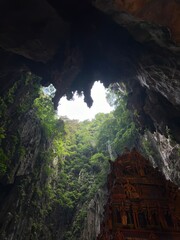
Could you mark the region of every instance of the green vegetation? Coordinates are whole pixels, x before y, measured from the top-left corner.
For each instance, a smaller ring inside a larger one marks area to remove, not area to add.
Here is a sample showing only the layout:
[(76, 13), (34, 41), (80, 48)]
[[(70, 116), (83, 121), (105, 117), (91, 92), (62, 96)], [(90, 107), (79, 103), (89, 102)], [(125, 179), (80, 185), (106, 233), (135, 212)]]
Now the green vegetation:
[(46, 136), (49, 138), (53, 138), (58, 130), (59, 126), (58, 127), (58, 122), (56, 117), (52, 102), (52, 99), (48, 96), (44, 94), (42, 90), (41, 89), (39, 97), (34, 100), (34, 107), (36, 111), (36, 116), (37, 114), (38, 119), (40, 119), (41, 123), (42, 126), (45, 131)]
[(73, 224), (67, 233), (65, 239), (67, 240), (79, 238), (80, 231), (85, 218), (87, 214), (87, 206), (89, 202), (94, 196), (98, 190), (104, 186), (106, 179), (109, 165), (107, 160), (116, 158), (117, 153), (121, 153), (124, 149), (124, 147), (132, 148), (137, 136), (137, 131), (131, 117), (129, 112), (126, 108), (126, 102), (124, 97), (118, 95), (118, 93), (111, 93), (116, 95), (115, 109), (112, 113), (106, 114), (101, 113), (96, 115), (95, 120), (80, 122), (63, 118), (64, 123), (55, 116), (52, 103), (50, 96), (45, 95), (41, 91), (39, 98), (35, 100), (34, 105), (37, 115), (40, 120), (43, 127), (45, 129), (46, 137), (50, 138), (52, 143), (51, 148), (44, 155), (44, 159), (46, 162), (44, 170), (47, 176), (53, 176), (55, 171), (51, 164), (53, 158), (58, 157), (58, 166), (59, 172), (56, 178), (56, 185), (54, 188), (50, 183), (46, 187), (46, 193), (53, 202), (62, 206), (68, 214), (67, 215), (73, 216)]
[[(29, 191), (33, 191), (31, 202), (31, 207), (37, 211), (32, 211), (32, 227), (35, 233), (39, 230), (43, 230), (43, 221), (45, 218), (56, 205), (60, 206), (67, 217), (67, 222), (71, 223), (66, 235), (65, 240), (73, 240), (79, 238), (82, 226), (87, 215), (87, 206), (99, 189), (104, 187), (106, 180), (109, 167), (109, 159), (113, 160), (119, 154), (127, 147), (131, 148), (136, 140), (137, 132), (129, 112), (126, 108), (126, 101), (125, 97), (117, 91), (109, 90), (108, 97), (111, 103), (115, 106), (115, 110), (108, 114), (98, 113), (93, 121), (87, 121), (81, 122), (65, 118), (59, 119), (55, 113), (52, 101), (52, 95), (46, 95), (40, 87), (39, 79), (28, 73), (12, 86), (7, 95), (0, 99), (0, 178), (7, 174), (11, 183), (11, 177), (14, 173), (11, 170), (15, 169), (15, 165), (19, 160), (23, 161), (27, 154), (25, 145), (23, 142), (21, 134), (18, 129), (14, 130), (13, 117), (17, 121), (16, 125), (21, 126), (21, 122), (26, 121), (25, 115), (31, 112), (39, 125), (40, 131), (47, 143), (46, 148), (42, 148), (32, 174), (31, 178), (23, 181), (19, 189), (19, 197), (22, 202), (27, 200)], [(36, 213), (37, 219), (33, 219), (33, 212), (37, 212)], [(38, 182), (41, 174), (42, 183)], [(49, 92), (53, 92), (53, 87)], [(42, 221), (38, 221), (41, 217)]]
[[(49, 148), (40, 156), (43, 161), (44, 167), (44, 173), (49, 180), (41, 191), (37, 190), (37, 196), (43, 196), (44, 193), (51, 203), (48, 208), (49, 210), (54, 203), (60, 205), (64, 210), (67, 216), (72, 216), (68, 221), (73, 221), (71, 227), (68, 231), (65, 238), (67, 240), (76, 239), (80, 236), (80, 231), (87, 214), (87, 206), (98, 190), (103, 187), (106, 182), (107, 174), (109, 166), (108, 159), (113, 160), (117, 154), (122, 152), (126, 146), (132, 148), (137, 136), (137, 132), (129, 112), (126, 108), (126, 101), (125, 96), (120, 95), (118, 91), (116, 93), (109, 89), (108, 97), (115, 106), (115, 110), (108, 114), (98, 113), (93, 121), (88, 121), (80, 122), (76, 120), (70, 120), (67, 118), (58, 119), (53, 108), (52, 96), (44, 94), (43, 90), (40, 90), (39, 95), (34, 101), (33, 108), (39, 121), (50, 144)], [(57, 164), (54, 164), (54, 159)]]
[(2, 148), (0, 148), (0, 176), (2, 176), (6, 173), (7, 167), (7, 162), (8, 158), (4, 152)]
[[(7, 178), (11, 179), (11, 170), (13, 167), (13, 162), (17, 162), (16, 159), (24, 157), (26, 152), (25, 147), (21, 145), (21, 140), (18, 131), (14, 125), (14, 121), (16, 118), (16, 124), (18, 124), (24, 116), (32, 107), (33, 101), (38, 95), (40, 84), (39, 85), (40, 79), (30, 73), (24, 73), (18, 81), (14, 82), (5, 95), (0, 97), (0, 178), (4, 176), (7, 172), (8, 175)], [(27, 78), (28, 80), (28, 86), (27, 83)]]

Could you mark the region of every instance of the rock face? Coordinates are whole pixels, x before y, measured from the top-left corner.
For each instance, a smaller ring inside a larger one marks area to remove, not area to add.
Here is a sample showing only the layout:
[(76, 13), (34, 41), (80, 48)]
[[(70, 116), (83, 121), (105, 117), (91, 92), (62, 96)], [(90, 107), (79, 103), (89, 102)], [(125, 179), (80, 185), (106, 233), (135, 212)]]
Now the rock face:
[[(143, 48), (138, 50), (139, 54), (135, 60), (135, 66), (136, 70), (131, 73), (127, 78), (123, 77), (123, 82), (129, 86), (129, 107), (138, 114), (138, 121), (141, 127), (143, 126), (147, 127), (151, 130), (157, 129), (161, 133), (165, 134), (166, 125), (172, 130), (173, 134), (179, 143), (179, 138), (177, 132), (179, 132), (179, 123), (178, 119), (180, 118), (179, 111), (180, 107), (179, 103), (179, 93), (180, 91), (178, 78), (179, 74), (179, 66), (175, 67), (172, 66), (174, 57), (179, 59), (179, 48), (174, 45), (171, 40), (168, 31), (162, 26), (153, 24), (153, 16), (159, 19), (166, 11), (165, 1), (156, 1), (156, 3), (152, 1), (120, 1), (115, 1), (95, 1), (94, 5), (110, 16), (117, 24), (126, 28), (137, 41), (142, 43)], [(170, 2), (172, 9), (177, 3), (177, 13), (179, 10), (179, 4), (175, 0)], [(167, 21), (173, 18), (173, 17), (179, 20), (179, 14), (174, 13), (174, 16), (166, 17)], [(155, 9), (159, 9), (161, 14), (157, 14)], [(144, 21), (148, 18), (152, 21), (148, 22)], [(158, 20), (154, 19), (154, 23), (158, 23)], [(152, 11), (152, 6), (155, 11)], [(178, 26), (176, 31), (179, 31)], [(146, 12), (147, 12), (151, 15), (149, 16)]]
[(100, 232), (100, 225), (102, 221), (103, 217), (103, 206), (105, 205), (106, 199), (107, 197), (106, 192), (103, 188), (102, 190), (99, 190), (95, 196), (90, 202), (88, 206), (87, 215), (83, 228), (82, 235), (80, 238), (82, 240), (95, 240), (98, 235)]
[[(44, 0), (40, 0), (36, 1), (32, 0), (29, 0), (24, 3), (21, 1), (14, 1), (13, 3), (10, 1), (0, 1), (1, 15), (1, 23), (0, 44), (1, 48), (5, 49), (9, 51), (33, 60), (37, 61), (46, 62), (54, 57), (60, 46), (64, 41), (66, 39), (66, 35), (68, 31), (68, 26), (50, 5)], [(58, 28), (61, 31), (57, 31)], [(7, 11), (8, 13), (8, 19), (7, 16)]]
[(156, 2), (152, 0), (151, 1), (147, 0), (146, 1), (140, 0), (136, 1), (136, 0), (132, 1), (132, 0), (127, 1), (119, 0), (115, 0), (114, 3), (118, 10), (120, 11), (124, 11), (131, 14), (136, 17), (146, 21), (154, 23), (159, 25), (166, 26), (169, 28), (172, 34), (173, 39), (178, 43), (180, 43), (180, 21), (179, 17), (180, 11), (180, 7), (179, 2), (175, 0), (169, 1), (167, 0), (163, 1), (161, 0)]
[[(84, 92), (86, 101), (89, 106), (93, 103), (89, 93), (94, 80), (101, 79), (106, 86), (113, 82), (121, 81), (125, 83), (130, 93), (130, 97), (143, 99), (143, 103), (131, 104), (134, 111), (137, 111), (140, 117), (142, 126), (157, 130), (164, 134), (166, 126), (171, 129), (176, 141), (180, 142), (179, 135), (180, 128), (179, 124), (180, 100), (179, 96), (180, 88), (179, 80), (180, 70), (179, 47), (172, 42), (171, 33), (174, 40), (179, 41), (179, 13), (180, 5), (179, 1), (119, 1), (84, 1), (80, 0), (74, 1), (34, 0), (12, 2), (1, 0), (0, 5), (0, 18), (1, 22), (0, 39), (0, 57), (3, 63), (0, 81), (4, 85), (1, 91), (5, 90), (12, 80), (11, 76), (25, 68), (42, 77), (44, 84), (53, 83), (57, 90), (54, 102), (57, 106), (60, 97), (66, 93), (70, 99), (73, 91)], [(156, 103), (157, 107), (153, 108)], [(168, 112), (164, 109), (168, 108)]]
[(45, 168), (47, 164), (42, 153), (48, 150), (50, 143), (45, 134), (40, 122), (35, 113), (35, 109), (32, 108), (32, 104), (38, 93), (36, 87), (35, 88), (37, 79), (34, 79), (28, 75), (26, 77), (26, 81), (20, 80), (10, 88), (6, 95), (0, 99), (1, 110), (0, 115), (1, 130), (0, 145), (0, 155), (1, 159), (0, 170), (0, 238), (8, 240), (13, 239), (37, 239), (41, 238), (46, 239), (51, 239), (52, 236), (50, 227), (47, 227), (46, 222), (51, 220), (46, 219), (51, 204), (46, 191), (47, 184), (50, 180), (45, 171)]
[[(1, 181), (1, 185), (0, 189), (1, 193), (0, 203), (1, 207), (0, 222), (1, 233), (0, 235), (2, 239), (31, 239), (31, 235), (36, 235), (37, 228), (41, 227), (34, 221), (35, 217), (39, 218), (37, 208), (45, 204), (44, 203), (45, 198), (38, 202), (38, 192), (45, 183), (44, 175), (43, 170), (43, 164), (41, 164), (42, 159), (39, 158), (40, 151), (46, 150), (41, 147), (42, 145), (45, 149), (47, 145), (45, 138), (43, 141), (43, 136), (40, 130), (39, 125), (36, 119), (34, 118), (33, 113), (28, 113), (25, 118), (21, 120), (23, 130), (20, 136), (20, 140), (22, 145), (24, 150), (23, 155), (19, 156), (15, 155), (14, 158), (9, 167), (11, 169), (7, 171), (9, 176), (6, 180), (6, 175)], [(44, 219), (38, 223), (40, 224)], [(27, 126), (30, 127), (27, 130)], [(26, 134), (31, 133), (28, 135)]]
[(163, 172), (166, 177), (166, 179), (169, 179), (177, 185), (180, 186), (180, 173), (179, 175), (180, 169), (180, 155), (179, 148), (180, 150), (180, 145), (173, 141), (171, 136), (170, 135), (167, 129), (167, 135), (166, 137), (158, 132), (154, 132), (153, 134), (148, 131), (143, 137), (142, 144), (144, 149), (147, 156), (154, 166), (158, 167)]
[[(171, 46), (172, 42), (172, 32), (175, 27), (176, 29), (177, 35), (179, 39), (179, 29), (177, 25), (172, 25), (168, 30), (166, 27), (171, 25), (172, 18), (176, 18), (176, 21), (179, 22), (179, 4), (177, 1), (173, 1), (169, 2), (160, 0), (155, 2), (153, 1), (137, 1), (123, 1), (119, 0), (106, 2), (101, 0), (95, 0), (94, 5), (99, 9), (112, 17), (114, 21), (128, 29), (128, 30), (137, 41), (142, 42), (150, 42), (155, 41), (159, 45), (163, 46), (165, 48), (171, 48), (171, 50), (176, 49), (175, 46)], [(174, 8), (176, 5), (176, 10), (174, 12), (170, 11), (167, 14), (168, 8), (166, 9), (167, 5), (171, 5), (171, 8)], [(166, 18), (161, 17), (166, 14)]]

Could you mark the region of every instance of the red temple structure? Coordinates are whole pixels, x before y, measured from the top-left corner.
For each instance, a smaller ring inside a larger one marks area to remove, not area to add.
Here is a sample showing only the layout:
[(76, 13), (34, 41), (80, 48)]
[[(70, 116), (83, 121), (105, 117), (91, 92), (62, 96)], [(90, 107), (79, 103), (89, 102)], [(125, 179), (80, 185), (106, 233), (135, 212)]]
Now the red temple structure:
[(180, 240), (180, 193), (177, 187), (171, 182), (166, 180), (164, 176), (156, 169), (152, 167), (148, 161), (139, 153), (135, 149), (130, 152), (128, 152), (117, 158), (115, 162), (111, 162), (110, 174), (108, 176), (108, 201), (104, 208), (104, 219), (101, 225), (101, 231), (96, 240)]

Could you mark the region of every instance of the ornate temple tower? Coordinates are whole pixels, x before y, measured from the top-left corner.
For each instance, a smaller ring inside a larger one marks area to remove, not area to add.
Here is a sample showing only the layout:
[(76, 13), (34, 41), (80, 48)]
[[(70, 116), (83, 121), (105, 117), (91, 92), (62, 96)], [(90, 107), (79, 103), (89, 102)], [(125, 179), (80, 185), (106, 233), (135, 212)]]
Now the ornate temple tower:
[(163, 175), (156, 169), (153, 168), (147, 160), (134, 149), (130, 152), (128, 152), (117, 158), (115, 162), (111, 162), (110, 174), (108, 176), (108, 201), (104, 208), (104, 219), (101, 225), (101, 231), (96, 240), (180, 240), (180, 193), (175, 185), (165, 179)]

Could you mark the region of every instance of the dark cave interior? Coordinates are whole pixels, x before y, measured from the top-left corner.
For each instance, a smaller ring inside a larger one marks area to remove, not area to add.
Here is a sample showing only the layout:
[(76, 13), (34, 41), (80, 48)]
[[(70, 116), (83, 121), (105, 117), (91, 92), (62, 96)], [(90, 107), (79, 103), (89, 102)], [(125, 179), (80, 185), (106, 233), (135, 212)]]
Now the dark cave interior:
[[(57, 90), (54, 102), (56, 108), (61, 96), (65, 94), (71, 99), (73, 91), (83, 92), (88, 106), (92, 106), (92, 100), (90, 96), (90, 90), (95, 79), (101, 79), (106, 87), (111, 83), (116, 82), (124, 82), (129, 92), (129, 105), (133, 109), (138, 111), (141, 126), (147, 127), (151, 130), (157, 129), (161, 132), (165, 134), (166, 125), (170, 128), (176, 141), (180, 141), (179, 136), (179, 85), (178, 81), (179, 73), (179, 48), (173, 42), (165, 26), (155, 26), (136, 19), (136, 24), (126, 22), (127, 17), (120, 13), (124, 19), (124, 23), (119, 24), (113, 20), (113, 12), (110, 16), (96, 7), (96, 2), (86, 1), (34, 1), (30, 0), (25, 2), (16, 0), (18, 1), (1, 1), (1, 13), (0, 17), (1, 23), (0, 43), (1, 49), (0, 55), (1, 61), (1, 70), (2, 74), (0, 79), (2, 84), (1, 93), (3, 93), (22, 71), (30, 71), (42, 77), (42, 84), (47, 86), (51, 82)], [(152, 32), (156, 38), (152, 40)], [(142, 30), (142, 24), (145, 25)]]
[[(63, 235), (67, 228), (66, 224), (73, 223), (71, 218), (77, 214), (56, 203), (51, 204), (51, 192), (45, 187), (49, 184), (54, 187), (58, 181), (62, 169), (53, 169), (55, 173), (53, 177), (46, 176), (44, 168), (47, 149), (50, 149), (51, 143), (45, 136), (39, 121), (30, 107), (37, 95), (36, 81), (41, 80), (41, 86), (47, 86), (52, 83), (56, 90), (56, 94), (53, 100), (55, 110), (61, 97), (66, 95), (68, 99), (72, 98), (74, 92), (84, 93), (86, 102), (89, 107), (93, 104), (90, 91), (95, 81), (100, 78), (106, 88), (112, 83), (123, 83), (126, 87), (128, 95), (127, 106), (133, 117), (141, 136), (145, 136), (161, 156), (156, 163), (160, 170), (176, 184), (180, 183), (179, 166), (180, 120), (180, 32), (180, 1), (174, 0), (105, 0), (0, 0), (0, 104), (5, 108), (0, 110), (0, 156), (6, 159), (8, 172), (0, 177), (0, 201), (1, 205), (0, 218), (0, 238), (10, 240), (35, 240), (39, 239), (50, 240), (64, 240)], [(103, 209), (104, 193), (100, 192), (91, 203)], [(15, 84), (16, 88), (15, 95), (5, 106), (3, 100)], [(21, 82), (22, 75), (32, 80), (28, 85)], [(48, 167), (52, 168), (53, 163), (49, 163)], [(21, 103), (21, 112), (18, 108)], [(96, 212), (97, 215), (102, 213)]]

